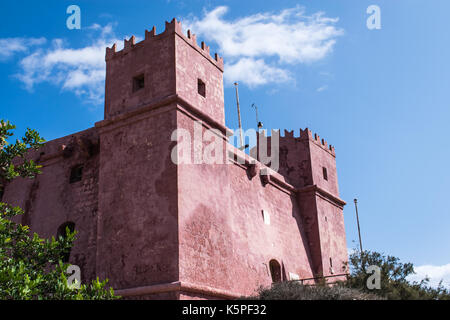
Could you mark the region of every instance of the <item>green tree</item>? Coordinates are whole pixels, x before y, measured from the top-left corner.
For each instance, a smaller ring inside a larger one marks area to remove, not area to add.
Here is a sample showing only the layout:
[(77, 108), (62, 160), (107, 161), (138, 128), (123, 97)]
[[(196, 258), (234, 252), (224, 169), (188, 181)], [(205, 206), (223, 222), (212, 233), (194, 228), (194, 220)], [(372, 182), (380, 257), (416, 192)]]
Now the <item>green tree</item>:
[[(66, 272), (69, 264), (63, 263), (65, 255), (72, 246), (75, 239), (76, 231), (72, 232), (67, 228), (65, 237), (42, 239), (36, 233), (31, 234), (28, 226), (24, 226), (14, 221), (17, 216), (23, 214), (23, 209), (0, 202), (0, 299), (56, 299), (61, 300), (84, 299), (117, 299), (112, 288), (107, 288), (107, 280), (101, 282), (98, 278), (87, 285), (82, 283), (77, 290), (73, 285), (69, 285)], [(37, 149), (41, 147), (44, 141), (35, 130), (27, 129), (24, 137), (12, 144), (8, 144), (8, 138), (12, 137), (15, 126), (8, 121), (0, 120), (0, 194), (8, 182), (18, 177), (27, 178), (33, 178), (40, 173), (40, 166), (31, 160), (26, 158), (27, 152), (31, 149)]]
[[(362, 252), (356, 251), (349, 256), (350, 271), (351, 273), (346, 283), (346, 286), (384, 297), (390, 300), (450, 300), (450, 291), (443, 286), (441, 282), (437, 288), (429, 287), (429, 279), (426, 278), (419, 282), (415, 281), (412, 282), (407, 280), (408, 276), (414, 274), (414, 267), (412, 263), (402, 263), (399, 258), (371, 251), (364, 251)], [(378, 266), (380, 269), (380, 289), (368, 289), (367, 284), (367, 280), (373, 274), (366, 271), (369, 266)]]

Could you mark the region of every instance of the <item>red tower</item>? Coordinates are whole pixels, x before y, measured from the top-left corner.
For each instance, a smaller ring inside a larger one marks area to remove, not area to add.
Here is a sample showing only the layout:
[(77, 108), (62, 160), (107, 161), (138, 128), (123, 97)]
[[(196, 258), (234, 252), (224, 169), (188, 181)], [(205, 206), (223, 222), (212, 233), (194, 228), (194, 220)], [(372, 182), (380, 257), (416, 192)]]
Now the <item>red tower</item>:
[(327, 276), (345, 273), (343, 266), (347, 260), (347, 253), (343, 212), (344, 201), (339, 198), (339, 192), (334, 148), (316, 134), (312, 135), (310, 129), (300, 130), (300, 137), (294, 137), (292, 132), (285, 131), (285, 137), (280, 138), (280, 168), (279, 173), (286, 177), (289, 182), (297, 188), (299, 205), (305, 226), (310, 250), (314, 264), (314, 271), (316, 275), (323, 275)]
[(179, 231), (179, 177), (181, 169), (172, 162), (171, 153), (175, 145), (171, 140), (172, 133), (179, 127), (180, 118), (187, 114), (193, 119), (200, 116), (207, 123), (224, 127), (223, 80), (223, 60), (216, 55), (213, 59), (206, 44), (197, 45), (195, 35), (183, 35), (180, 22), (173, 19), (161, 34), (156, 34), (155, 29), (145, 32), (145, 40), (135, 44), (135, 37), (125, 41), (123, 50), (116, 52), (116, 45), (106, 51), (105, 120), (95, 124), (100, 135), (99, 204), (98, 218), (97, 275), (112, 279), (112, 285), (123, 290), (130, 290), (134, 296), (137, 288), (142, 288), (148, 294), (156, 293), (149, 286), (157, 284), (166, 288), (158, 297), (176, 298), (178, 293), (171, 288), (178, 285), (180, 269)]
[[(280, 171), (276, 172), (228, 143), (229, 130), (224, 122), (223, 60), (216, 55), (212, 58), (205, 43), (197, 45), (195, 35), (182, 33), (181, 24), (174, 19), (160, 35), (154, 29), (145, 32), (145, 40), (135, 44), (135, 37), (125, 41), (123, 50), (116, 52), (116, 45), (106, 51), (105, 119), (96, 123), (95, 127), (69, 136), (47, 142), (43, 148), (30, 156), (43, 166), (43, 173), (34, 180), (15, 180), (5, 188), (4, 201), (25, 207), (24, 221), (34, 231), (45, 237), (56, 235), (60, 227), (70, 223), (79, 233), (68, 262), (81, 266), (83, 282), (98, 277), (108, 279), (119, 295), (130, 298), (149, 299), (186, 299), (231, 298), (252, 294), (261, 285), (269, 285), (274, 281), (312, 278), (322, 275), (338, 278), (347, 259), (342, 207), (345, 203), (339, 198), (334, 150), (306, 129), (297, 138), (289, 131), (280, 140)], [(173, 161), (173, 151), (179, 141), (173, 141), (174, 131), (182, 129), (191, 138), (200, 137), (200, 142), (192, 142), (192, 157), (207, 150), (212, 139), (219, 142), (224, 158), (224, 163), (177, 163)]]

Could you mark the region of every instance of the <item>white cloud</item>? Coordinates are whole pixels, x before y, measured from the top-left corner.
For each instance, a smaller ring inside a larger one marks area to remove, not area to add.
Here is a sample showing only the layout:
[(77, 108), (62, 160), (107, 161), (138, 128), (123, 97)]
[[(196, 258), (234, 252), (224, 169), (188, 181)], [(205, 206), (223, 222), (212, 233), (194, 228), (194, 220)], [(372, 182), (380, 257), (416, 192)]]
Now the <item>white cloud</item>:
[(47, 82), (60, 87), (64, 90), (69, 90), (95, 104), (102, 104), (104, 92), (105, 63), (104, 59), (105, 55), (105, 47), (110, 45), (116, 41), (113, 34), (112, 25), (102, 26), (95, 24), (85, 29), (101, 34), (92, 43), (84, 47), (75, 49), (67, 47), (62, 39), (54, 39), (51, 43), (50, 47), (45, 49), (39, 48), (21, 60), (20, 63), (21, 71), (15, 76), (23, 82), (28, 90), (33, 90), (36, 84)]
[(292, 79), (286, 70), (271, 66), (266, 64), (264, 60), (260, 59), (256, 60), (252, 58), (242, 58), (235, 63), (225, 66), (227, 74), (226, 80), (230, 83), (234, 81), (231, 79), (238, 79), (246, 84), (251, 87), (267, 84), (271, 80), (275, 80), (278, 82), (284, 82), (288, 81)]
[[(271, 82), (284, 82), (292, 79), (288, 71), (289, 65), (314, 62), (322, 59), (331, 52), (338, 36), (342, 35), (343, 31), (335, 26), (339, 19), (325, 17), (321, 11), (307, 17), (303, 8), (298, 6), (294, 8), (284, 10), (279, 13), (259, 13), (231, 21), (223, 19), (229, 8), (221, 6), (209, 12), (205, 12), (202, 19), (194, 18), (184, 22), (185, 26), (198, 35), (217, 44), (219, 51), (227, 61), (225, 72), (225, 78), (227, 82), (241, 81), (251, 86), (262, 85)], [(248, 74), (249, 69), (253, 72)]]
[(316, 89), (317, 92), (321, 92), (326, 90), (328, 87), (329, 86), (326, 85), (322, 86)]
[[(227, 20), (223, 17), (229, 8), (221, 6), (207, 13), (200, 19), (194, 18), (186, 24), (199, 35), (218, 45), (218, 50), (225, 59), (225, 83), (240, 81), (252, 87), (273, 83), (293, 82), (295, 78), (291, 73), (292, 65), (317, 61), (323, 58), (331, 52), (337, 38), (343, 31), (335, 27), (338, 20), (326, 17), (321, 12), (308, 16), (300, 6), (276, 13), (261, 13), (240, 18), (236, 20)], [(96, 36), (85, 47), (73, 48), (62, 39), (53, 39), (48, 46), (44, 46), (47, 40), (43, 38), (10, 38), (0, 39), (0, 60), (5, 60), (18, 53), (23, 55), (19, 63), (20, 71), (15, 75), (31, 92), (39, 83), (49, 83), (74, 93), (90, 103), (99, 104), (103, 103), (105, 67), (104, 56), (106, 47), (116, 42), (120, 45), (123, 41), (117, 41), (111, 24), (104, 26), (94, 24), (83, 29)]]
[(427, 277), (430, 279), (429, 286), (437, 287), (440, 281), (443, 280), (443, 285), (450, 289), (450, 263), (445, 265), (440, 266), (428, 265), (419, 266), (414, 268), (416, 274), (409, 276), (408, 279), (410, 281), (415, 281), (419, 282), (423, 279)]
[(42, 37), (40, 38), (6, 38), (0, 39), (0, 60), (2, 61), (6, 60), (11, 57), (15, 54), (21, 52), (27, 52), (30, 47), (44, 44), (46, 41), (46, 39)]

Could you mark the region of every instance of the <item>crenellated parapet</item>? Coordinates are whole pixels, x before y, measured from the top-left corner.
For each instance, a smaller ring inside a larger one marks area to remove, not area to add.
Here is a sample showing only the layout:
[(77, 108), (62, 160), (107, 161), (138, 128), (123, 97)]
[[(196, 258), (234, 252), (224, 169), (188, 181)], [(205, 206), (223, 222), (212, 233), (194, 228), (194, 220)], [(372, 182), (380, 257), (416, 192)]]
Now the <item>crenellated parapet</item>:
[(220, 69), (223, 71), (224, 67), (224, 63), (223, 58), (216, 53), (215, 53), (213, 58), (210, 53), (210, 47), (206, 45), (203, 41), (198, 46), (197, 42), (196, 35), (191, 32), (191, 30), (188, 30), (186, 36), (183, 32), (181, 22), (174, 19), (170, 22), (165, 22), (165, 30), (161, 33), (157, 35), (155, 26), (149, 31), (145, 29), (145, 39), (137, 43), (134, 35), (129, 39), (124, 39), (124, 45), (123, 50), (117, 51), (117, 46), (115, 43), (111, 48), (107, 47), (105, 59), (107, 61), (127, 53), (135, 48), (145, 46), (146, 43), (160, 39), (170, 34), (175, 34), (179, 36), (187, 43)]
[(330, 144), (329, 146), (327, 140), (321, 139), (319, 135), (315, 133), (313, 134), (311, 130), (307, 128), (303, 129), (300, 129), (299, 136), (295, 135), (294, 130), (289, 131), (284, 129), (284, 135), (282, 135), (280, 130), (271, 130), (271, 136), (267, 136), (266, 134), (266, 130), (262, 130), (257, 133), (258, 137), (258, 142), (260, 137), (266, 138), (270, 142), (273, 135), (279, 135), (280, 139), (284, 141), (284, 142), (288, 142), (288, 140), (292, 140), (292, 142), (302, 140), (309, 140), (313, 142), (313, 143), (329, 153), (335, 157), (335, 148)]
[(335, 150), (334, 146), (330, 145), (328, 145), (327, 141), (322, 138), (322, 140), (319, 135), (315, 133), (313, 135), (312, 132), (307, 128), (304, 129), (306, 130), (300, 130), (300, 138), (312, 140), (315, 144), (332, 154), (334, 157), (335, 155)]

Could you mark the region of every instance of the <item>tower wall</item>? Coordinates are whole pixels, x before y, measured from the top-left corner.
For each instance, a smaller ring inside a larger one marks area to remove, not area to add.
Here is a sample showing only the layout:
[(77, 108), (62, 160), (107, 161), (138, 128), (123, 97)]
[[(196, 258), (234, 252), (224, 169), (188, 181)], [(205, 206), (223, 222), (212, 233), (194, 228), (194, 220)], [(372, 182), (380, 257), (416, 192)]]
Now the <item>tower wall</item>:
[[(197, 45), (195, 35), (191, 35), (189, 31), (189, 38), (185, 36), (181, 33), (177, 33), (175, 38), (176, 56), (176, 86), (177, 94), (191, 104), (216, 121), (221, 125), (225, 125), (224, 103), (223, 80), (223, 60), (216, 55), (215, 60), (210, 57), (209, 47), (202, 42), (200, 46)], [(200, 79), (205, 85), (205, 97), (198, 92), (198, 82)]]
[[(285, 131), (284, 136), (279, 138), (280, 162), (279, 172), (287, 181), (298, 189), (298, 202), (308, 240), (315, 275), (326, 275), (341, 274), (347, 272), (343, 268), (347, 261), (347, 254), (343, 215), (343, 207), (346, 203), (339, 199), (335, 153), (335, 149), (316, 134), (313, 135), (309, 129), (300, 130), (300, 135), (296, 137), (292, 131)], [(272, 137), (266, 137), (264, 131), (258, 134), (258, 143), (263, 139), (267, 139), (268, 149), (272, 143)], [(272, 130), (272, 136), (277, 133)]]
[[(16, 222), (29, 226), (32, 232), (36, 232), (43, 238), (57, 237), (59, 227), (68, 222), (74, 223), (77, 234), (70, 256), (69, 263), (78, 265), (81, 270), (81, 281), (86, 282), (95, 279), (96, 249), (96, 237), (97, 233), (96, 222), (98, 207), (99, 137), (94, 127), (87, 130), (47, 142), (43, 147), (36, 151), (29, 152), (27, 156), (42, 166), (41, 173), (33, 179), (17, 178), (7, 184), (2, 201), (10, 204), (19, 206), (24, 210), (24, 214), (15, 218)], [(70, 183), (70, 179), (72, 168), (79, 165), (83, 165), (82, 180)]]
[[(121, 114), (138, 109), (161, 98), (175, 94), (175, 55), (174, 28), (170, 24), (162, 34), (155, 36), (146, 33), (146, 39), (136, 44), (134, 36), (129, 40), (124, 40), (124, 49), (116, 53), (116, 45), (107, 49), (106, 60), (105, 103), (105, 119), (110, 119)], [(140, 76), (144, 76), (144, 88), (139, 89), (134, 88), (134, 79)]]
[(111, 283), (117, 290), (151, 285), (157, 283), (178, 281), (178, 229), (177, 168), (171, 160), (171, 150), (173, 145), (170, 141), (170, 135), (176, 127), (176, 117), (173, 103), (155, 109), (114, 122), (105, 122), (97, 123), (101, 141), (101, 150), (99, 180), (99, 214), (97, 248), (97, 274), (102, 277), (111, 279)]
[[(224, 125), (223, 88), (223, 60), (216, 55), (214, 59), (209, 55), (209, 49), (204, 44), (197, 46), (194, 34), (183, 35), (180, 22), (173, 20), (166, 24), (164, 32), (157, 34), (155, 28), (145, 32), (145, 40), (135, 44), (135, 37), (124, 41), (124, 49), (116, 53), (116, 46), (107, 49), (106, 56), (107, 71), (106, 75), (105, 120), (96, 124), (101, 138), (100, 181), (99, 191), (102, 195), (99, 204), (99, 216), (97, 257), (103, 261), (97, 264), (97, 273), (101, 276), (111, 278), (113, 285), (121, 290), (163, 283), (171, 283), (179, 280), (178, 243), (178, 187), (177, 180), (178, 168), (171, 160), (171, 152), (176, 143), (171, 143), (171, 135), (178, 127), (177, 119), (178, 109), (193, 109), (209, 117), (211, 121)], [(203, 96), (199, 94), (199, 80), (204, 84), (206, 91)], [(136, 78), (143, 82), (136, 91)], [(183, 106), (178, 104), (178, 100), (183, 101)]]
[[(343, 211), (343, 204), (336, 201), (331, 200), (330, 197), (320, 194), (316, 196), (317, 219), (319, 228), (320, 246), (320, 255), (322, 262), (322, 273), (325, 275), (332, 275), (343, 274), (349, 271), (347, 266), (348, 258)], [(346, 277), (339, 277), (343, 281)]]
[[(124, 40), (124, 48), (117, 52), (116, 45), (106, 50), (105, 119), (110, 119), (118, 115), (131, 111), (137, 110), (164, 98), (175, 95), (182, 98), (222, 125), (225, 125), (224, 108), (223, 79), (223, 59), (216, 54), (213, 59), (210, 55), (210, 49), (202, 42), (199, 46), (196, 41), (196, 36), (188, 31), (187, 37), (182, 31), (181, 23), (173, 19), (170, 23), (166, 22), (165, 30), (160, 34), (156, 34), (156, 28), (145, 32), (145, 39), (137, 44), (134, 36), (128, 40)], [(143, 77), (143, 88), (136, 90), (135, 85), (135, 78)], [(204, 85), (207, 93), (203, 96), (198, 93), (199, 79)]]
[[(250, 172), (250, 167), (227, 158), (226, 150), (236, 153), (250, 161), (249, 157), (223, 140), (223, 153), (226, 157), (225, 164), (178, 164), (178, 175), (180, 266), (180, 281), (210, 287), (228, 292), (237, 296), (253, 294), (260, 285), (269, 286), (272, 282), (269, 263), (273, 258), (281, 264), (283, 280), (291, 280), (291, 274), (295, 274), (300, 278), (313, 278), (312, 265), (295, 192), (271, 183), (266, 184), (260, 176), (260, 167), (256, 169), (254, 177)], [(178, 114), (178, 127), (187, 129), (194, 136), (193, 120), (186, 115)], [(270, 224), (264, 223), (263, 210), (270, 216)], [(203, 142), (203, 152), (210, 142)]]

